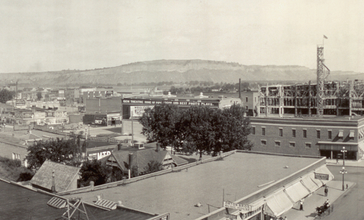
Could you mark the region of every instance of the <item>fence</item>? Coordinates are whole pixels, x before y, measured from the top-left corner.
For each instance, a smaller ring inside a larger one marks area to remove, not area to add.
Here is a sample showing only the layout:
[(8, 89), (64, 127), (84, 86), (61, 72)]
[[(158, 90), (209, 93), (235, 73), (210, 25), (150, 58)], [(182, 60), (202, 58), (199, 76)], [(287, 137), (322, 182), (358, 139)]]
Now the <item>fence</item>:
[(104, 184), (96, 186), (89, 186), (80, 188), (73, 190), (66, 191), (58, 193), (58, 195), (66, 195), (80, 193), (109, 188), (115, 187), (139, 181), (145, 179), (162, 175), (173, 172), (178, 172), (185, 169), (201, 164), (218, 160), (233, 154), (237, 152), (234, 150), (221, 154), (220, 156), (214, 157), (209, 158), (194, 162), (190, 163), (170, 169), (163, 170), (135, 177), (129, 179), (125, 179), (118, 181)]

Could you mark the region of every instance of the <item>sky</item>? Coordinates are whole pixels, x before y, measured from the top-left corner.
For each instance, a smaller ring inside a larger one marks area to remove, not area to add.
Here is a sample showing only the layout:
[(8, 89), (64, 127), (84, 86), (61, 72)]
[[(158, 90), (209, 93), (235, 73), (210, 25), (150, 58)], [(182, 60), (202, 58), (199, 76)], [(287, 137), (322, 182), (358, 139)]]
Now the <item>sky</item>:
[(117, 66), (134, 62), (165, 59), (196, 59), (235, 62), (245, 65), (298, 65), (316, 69), (316, 46), (323, 43), (323, 35), (328, 36), (324, 43), (325, 64), (332, 70), (364, 72), (364, 35), (359, 33), (364, 31), (364, 1), (350, 0), (224, 0), (182, 0), (107, 0), (103, 1), (97, 0), (0, 0), (0, 73), (39, 71), (53, 71), (69, 69), (90, 69)]

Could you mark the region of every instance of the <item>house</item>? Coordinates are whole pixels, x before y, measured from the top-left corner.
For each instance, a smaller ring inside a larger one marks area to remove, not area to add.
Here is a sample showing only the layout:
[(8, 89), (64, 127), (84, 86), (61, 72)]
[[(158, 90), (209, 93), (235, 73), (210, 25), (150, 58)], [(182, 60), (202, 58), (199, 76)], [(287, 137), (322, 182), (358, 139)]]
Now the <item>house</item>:
[(160, 150), (157, 144), (153, 143), (156, 147), (150, 148), (146, 146), (147, 149), (136, 149), (134, 150), (130, 149), (120, 150), (112, 152), (110, 156), (107, 160), (107, 164), (111, 166), (117, 167), (122, 170), (126, 171), (129, 168), (127, 167), (131, 162), (132, 166), (130, 167), (136, 166), (138, 174), (144, 174), (148, 172), (148, 164), (154, 161), (162, 164), (162, 169), (170, 169), (170, 168), (189, 163), (185, 160), (172, 155), (168, 151)]
[(80, 168), (66, 165), (49, 161), (45, 161), (40, 168), (33, 177), (30, 182), (32, 186), (38, 188), (42, 189), (46, 191), (52, 191), (53, 183), (56, 192), (60, 192), (75, 189), (77, 189), (77, 181), (79, 174)]

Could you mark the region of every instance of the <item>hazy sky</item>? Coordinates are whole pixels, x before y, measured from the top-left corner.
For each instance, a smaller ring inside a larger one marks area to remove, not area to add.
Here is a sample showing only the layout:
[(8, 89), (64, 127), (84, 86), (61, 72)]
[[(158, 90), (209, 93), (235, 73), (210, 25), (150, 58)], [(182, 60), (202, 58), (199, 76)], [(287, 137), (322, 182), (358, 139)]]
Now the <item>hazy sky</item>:
[(332, 70), (342, 70), (364, 72), (364, 0), (304, 0), (229, 0), (214, 1), (180, 0), (139, 0), (135, 1), (119, 0), (102, 1), (98, 0), (62, 0), (58, 1), (48, 0), (0, 0), (0, 72), (17, 72), (71, 69), (89, 69), (116, 66), (132, 62), (162, 59), (200, 59), (236, 62), (246, 65), (300, 65), (316, 69), (316, 44), (322, 44), (323, 34), (329, 38), (325, 42), (325, 51), (326, 65)]

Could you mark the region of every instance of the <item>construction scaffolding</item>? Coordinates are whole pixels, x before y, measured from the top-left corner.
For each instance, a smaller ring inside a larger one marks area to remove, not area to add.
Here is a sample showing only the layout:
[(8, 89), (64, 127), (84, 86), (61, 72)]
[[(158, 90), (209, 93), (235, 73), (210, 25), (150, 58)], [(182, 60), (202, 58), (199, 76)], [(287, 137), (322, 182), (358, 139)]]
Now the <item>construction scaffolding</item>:
[(324, 64), (324, 49), (323, 45), (317, 45), (317, 83), (312, 85), (311, 81), (305, 84), (285, 85), (267, 85), (259, 88), (259, 99), (258, 103), (255, 103), (256, 110), (256, 115), (274, 116), (275, 115), (281, 117), (289, 115), (296, 117), (309, 116), (324, 117), (322, 116), (333, 115), (338, 116), (342, 115), (347, 116), (360, 115), (364, 115), (364, 82), (358, 80), (342, 82), (336, 81), (326, 81), (329, 74), (330, 74), (330, 69)]
[[(323, 89), (318, 89), (317, 87), (322, 85), (308, 83), (306, 84), (284, 85), (270, 85), (264, 86), (259, 89), (259, 101), (256, 105), (259, 110), (256, 115), (274, 116), (275, 115), (280, 117), (287, 116), (301, 117), (306, 116), (314, 116), (319, 117), (331, 115), (336, 116), (343, 116), (364, 115), (364, 82), (356, 80), (355, 81), (337, 82), (325, 82), (323, 85)], [(318, 95), (319, 90), (322, 94)]]

